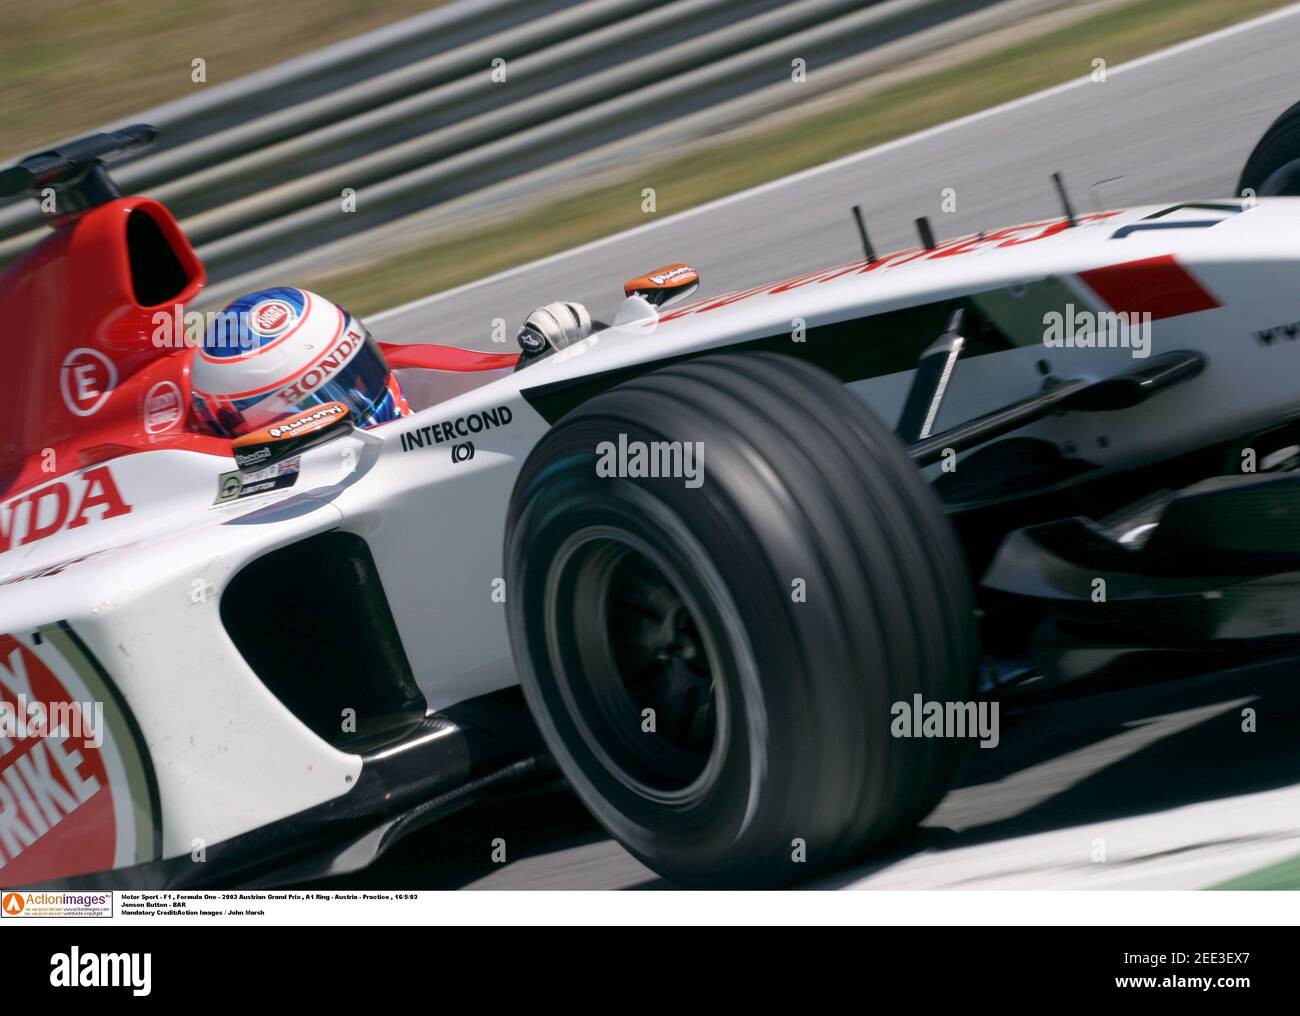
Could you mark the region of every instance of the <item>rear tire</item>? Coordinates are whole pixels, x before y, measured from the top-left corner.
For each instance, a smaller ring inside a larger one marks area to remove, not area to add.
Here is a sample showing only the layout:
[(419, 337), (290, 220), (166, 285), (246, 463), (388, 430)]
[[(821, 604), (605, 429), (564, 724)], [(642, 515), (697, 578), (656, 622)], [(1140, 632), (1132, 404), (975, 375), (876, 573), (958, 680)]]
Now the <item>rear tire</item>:
[(1249, 190), (1258, 196), (1300, 196), (1300, 102), (1286, 110), (1268, 129), (1248, 158), (1238, 183), (1238, 196)]
[[(834, 377), (794, 359), (761, 354), (726, 354), (669, 367), (605, 392), (568, 415), (540, 441), (521, 471), (510, 505), (506, 537), (508, 611), (513, 649), (527, 700), (557, 763), (594, 816), (635, 856), (672, 882), (716, 886), (776, 886), (852, 860), (916, 824), (947, 791), (961, 758), (960, 743), (947, 738), (893, 738), (891, 707), (895, 702), (970, 700), (976, 651), (972, 593), (960, 547), (937, 499), (892, 433)], [(598, 477), (598, 444), (631, 442), (701, 442), (703, 484), (688, 488), (685, 478)]]

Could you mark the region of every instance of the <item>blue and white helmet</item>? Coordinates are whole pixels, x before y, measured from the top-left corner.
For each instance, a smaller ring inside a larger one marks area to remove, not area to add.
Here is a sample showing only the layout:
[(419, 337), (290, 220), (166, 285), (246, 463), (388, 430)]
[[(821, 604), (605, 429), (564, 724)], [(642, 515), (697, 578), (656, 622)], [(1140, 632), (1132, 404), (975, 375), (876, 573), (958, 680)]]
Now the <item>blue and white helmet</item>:
[(274, 288), (251, 293), (232, 302), (213, 320), (194, 358), (191, 375), (195, 417), (214, 434), (231, 438), (265, 427), (276, 420), (318, 404), (340, 401), (351, 409), (356, 426), (372, 427), (408, 414), (410, 410), (380, 348), (363, 324), (339, 307), (310, 292), (295, 288)]

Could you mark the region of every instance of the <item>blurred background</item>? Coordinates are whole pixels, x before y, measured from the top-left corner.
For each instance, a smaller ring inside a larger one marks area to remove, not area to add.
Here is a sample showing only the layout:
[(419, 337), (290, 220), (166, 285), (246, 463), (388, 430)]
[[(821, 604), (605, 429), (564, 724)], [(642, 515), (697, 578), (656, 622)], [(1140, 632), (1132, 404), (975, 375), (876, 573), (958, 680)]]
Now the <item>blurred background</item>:
[[(208, 267), (212, 304), (270, 281), (306, 284), (330, 293), (360, 313), (372, 313), (543, 257), (969, 114), (1108, 67), (1281, 6), (1276, 0), (568, 0), (301, 0), (268, 5), (250, 0), (58, 0), (35, 6), (4, 0), (0, 56), (0, 152), (6, 160), (96, 128), (144, 120), (163, 129), (155, 148), (117, 170), (124, 189), (162, 198), (177, 213)], [(0, 263), (27, 248), (42, 228), (29, 202), (0, 208)], [(856, 249), (855, 232), (842, 226), (834, 235), (819, 264)], [(888, 215), (865, 172), (856, 196), (876, 220)], [(924, 203), (892, 216), (899, 226), (940, 207), (937, 186)], [(959, 214), (980, 193), (952, 169)], [(945, 207), (940, 228), (960, 221)]]
[[(113, 170), (124, 190), (159, 197), (177, 214), (209, 270), (205, 307), (266, 285), (306, 285), (366, 316), (379, 338), (494, 347), (534, 306), (558, 298), (587, 301), (598, 318), (612, 314), (624, 279), (678, 259), (702, 270), (703, 296), (779, 279), (859, 256), (850, 206), (861, 203), (878, 251), (914, 243), (914, 218), (929, 215), (940, 238), (1059, 214), (1049, 174), (1062, 172), (1079, 210), (1230, 195), (1245, 157), (1273, 118), (1300, 97), (1300, 7), (1275, 0), (375, 0), (54, 0), (39, 5), (0, 0), (0, 163), (95, 129), (145, 121), (162, 128), (157, 145)], [(1125, 686), (1077, 687), (1066, 701), (1008, 703), (1003, 750), (977, 753), (957, 789), (897, 853), (827, 884), (884, 887), (1300, 887), (1300, 690), (1291, 667), (1269, 666), (1194, 677), (1158, 672)], [(560, 788), (555, 796), (500, 802), (414, 836), (377, 868), (334, 885), (600, 888), (657, 884)], [(46, 229), (26, 200), (0, 205), (0, 265), (20, 255)], [(515, 862), (495, 867), (475, 845), (508, 833)], [(1269, 719), (1248, 739), (1239, 726), (1244, 706)], [(1092, 863), (1098, 837), (1109, 845), (1108, 864)]]

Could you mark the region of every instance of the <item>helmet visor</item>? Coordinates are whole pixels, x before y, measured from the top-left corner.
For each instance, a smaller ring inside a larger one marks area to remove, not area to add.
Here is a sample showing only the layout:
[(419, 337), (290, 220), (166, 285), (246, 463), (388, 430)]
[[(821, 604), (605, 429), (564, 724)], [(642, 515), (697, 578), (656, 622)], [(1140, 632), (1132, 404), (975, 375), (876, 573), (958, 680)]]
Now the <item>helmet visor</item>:
[(350, 361), (317, 387), (294, 407), (294, 412), (318, 405), (337, 401), (349, 407), (355, 424), (363, 429), (396, 417), (384, 414), (384, 403), (393, 401), (389, 383), (391, 372), (374, 338), (367, 331), (365, 342)]
[(364, 342), (351, 359), (290, 406), (282, 403), (268, 414), (266, 396), (258, 395), (243, 399), (215, 399), (212, 404), (198, 393), (194, 393), (194, 406), (197, 417), (211, 432), (228, 437), (234, 437), (271, 424), (277, 420), (314, 406), (338, 401), (351, 410), (353, 423), (366, 429), (402, 416), (402, 394), (374, 337), (366, 330)]

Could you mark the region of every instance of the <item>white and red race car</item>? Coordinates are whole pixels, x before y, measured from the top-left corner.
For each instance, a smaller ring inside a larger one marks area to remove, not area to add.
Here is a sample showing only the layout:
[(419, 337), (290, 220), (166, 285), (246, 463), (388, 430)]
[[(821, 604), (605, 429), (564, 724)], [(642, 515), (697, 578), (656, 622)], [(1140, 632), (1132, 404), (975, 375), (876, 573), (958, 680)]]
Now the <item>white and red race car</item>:
[(280, 883), (363, 865), (406, 832), (495, 788), (559, 770), (605, 828), (648, 866), (682, 885), (779, 885), (860, 856), (910, 829), (948, 790), (970, 738), (945, 726), (1027, 676), (1049, 684), (1129, 666), (1169, 666), (1293, 650), (1300, 635), (1300, 286), (1300, 113), (1293, 109), (1267, 134), (1243, 176), (1244, 197), (1062, 217), (935, 243), (925, 227), (917, 247), (685, 304), (699, 277), (681, 264), (632, 280), (616, 318), (561, 348), (530, 332), (523, 357), (430, 346), (385, 346), (413, 414), (367, 431), (330, 407), (231, 442), (193, 426), (190, 350), (153, 342), (158, 313), (193, 301), (205, 273), (170, 213), (154, 200), (119, 196), (102, 163), (152, 136), (145, 128), (92, 137), (0, 172), (0, 192), (54, 196), (53, 232), (0, 279), (0, 879), (3, 885), (189, 887)]

